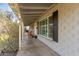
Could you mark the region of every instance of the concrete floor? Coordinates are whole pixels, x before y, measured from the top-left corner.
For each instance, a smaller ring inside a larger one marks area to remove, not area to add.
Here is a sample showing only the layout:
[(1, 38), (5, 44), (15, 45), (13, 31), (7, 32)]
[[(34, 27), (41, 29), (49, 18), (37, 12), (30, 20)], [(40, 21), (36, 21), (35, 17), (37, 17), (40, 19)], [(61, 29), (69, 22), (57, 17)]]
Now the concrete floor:
[(35, 39), (29, 38), (28, 40), (28, 36), (24, 34), (24, 39), (22, 41), (22, 50), (18, 52), (17, 56), (57, 56), (59, 55), (54, 52), (54, 51), (47, 47), (47, 46), (37, 39)]

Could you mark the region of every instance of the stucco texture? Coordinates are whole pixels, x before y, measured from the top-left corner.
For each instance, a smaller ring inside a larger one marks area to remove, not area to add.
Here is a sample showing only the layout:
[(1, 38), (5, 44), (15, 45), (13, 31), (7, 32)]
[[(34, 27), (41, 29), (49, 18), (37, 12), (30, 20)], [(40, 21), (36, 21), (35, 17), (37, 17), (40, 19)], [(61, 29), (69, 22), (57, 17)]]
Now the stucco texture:
[(44, 16), (44, 18), (47, 17), (49, 16), (47, 15), (51, 15), (54, 11), (58, 10), (58, 43), (54, 42), (56, 41), (51, 41), (47, 40), (44, 38), (39, 37), (39, 39), (51, 48), (59, 54), (62, 55), (66, 56), (73, 55), (79, 55), (79, 4), (58, 4), (55, 6), (51, 8), (53, 9), (49, 10), (49, 12), (42, 17), (41, 16), (41, 20)]

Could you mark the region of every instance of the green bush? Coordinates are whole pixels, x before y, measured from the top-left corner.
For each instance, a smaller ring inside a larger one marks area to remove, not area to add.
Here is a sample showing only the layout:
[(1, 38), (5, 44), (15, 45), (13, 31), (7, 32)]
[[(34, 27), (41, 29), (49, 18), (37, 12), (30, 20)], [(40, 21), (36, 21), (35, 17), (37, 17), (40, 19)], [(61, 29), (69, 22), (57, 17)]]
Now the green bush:
[(1, 50), (5, 48), (8, 50), (10, 50), (15, 51), (13, 50), (18, 50), (19, 46), (19, 27), (17, 23), (16, 22), (12, 22), (9, 18), (5, 17), (6, 18), (0, 17), (0, 48)]

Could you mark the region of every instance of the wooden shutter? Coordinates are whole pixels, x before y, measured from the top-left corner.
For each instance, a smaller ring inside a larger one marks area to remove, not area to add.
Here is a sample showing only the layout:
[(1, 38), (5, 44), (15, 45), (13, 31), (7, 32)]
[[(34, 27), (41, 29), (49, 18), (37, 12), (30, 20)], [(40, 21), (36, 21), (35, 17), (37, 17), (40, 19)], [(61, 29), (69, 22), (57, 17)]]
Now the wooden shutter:
[(57, 42), (58, 42), (58, 11), (55, 11), (53, 14), (53, 40)]

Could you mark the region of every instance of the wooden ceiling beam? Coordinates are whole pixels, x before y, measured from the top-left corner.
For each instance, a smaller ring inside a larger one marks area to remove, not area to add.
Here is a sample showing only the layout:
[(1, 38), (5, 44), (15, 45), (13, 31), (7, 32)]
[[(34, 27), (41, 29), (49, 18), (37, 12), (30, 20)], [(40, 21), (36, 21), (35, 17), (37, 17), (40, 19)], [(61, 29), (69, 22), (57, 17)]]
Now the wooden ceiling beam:
[(21, 9), (48, 9), (48, 7), (34, 7), (24, 6), (20, 6)]
[(38, 12), (21, 12), (21, 14), (35, 14), (46, 13), (44, 12), (40, 12), (42, 11)]
[(42, 16), (40, 15), (22, 15), (25, 16)]

